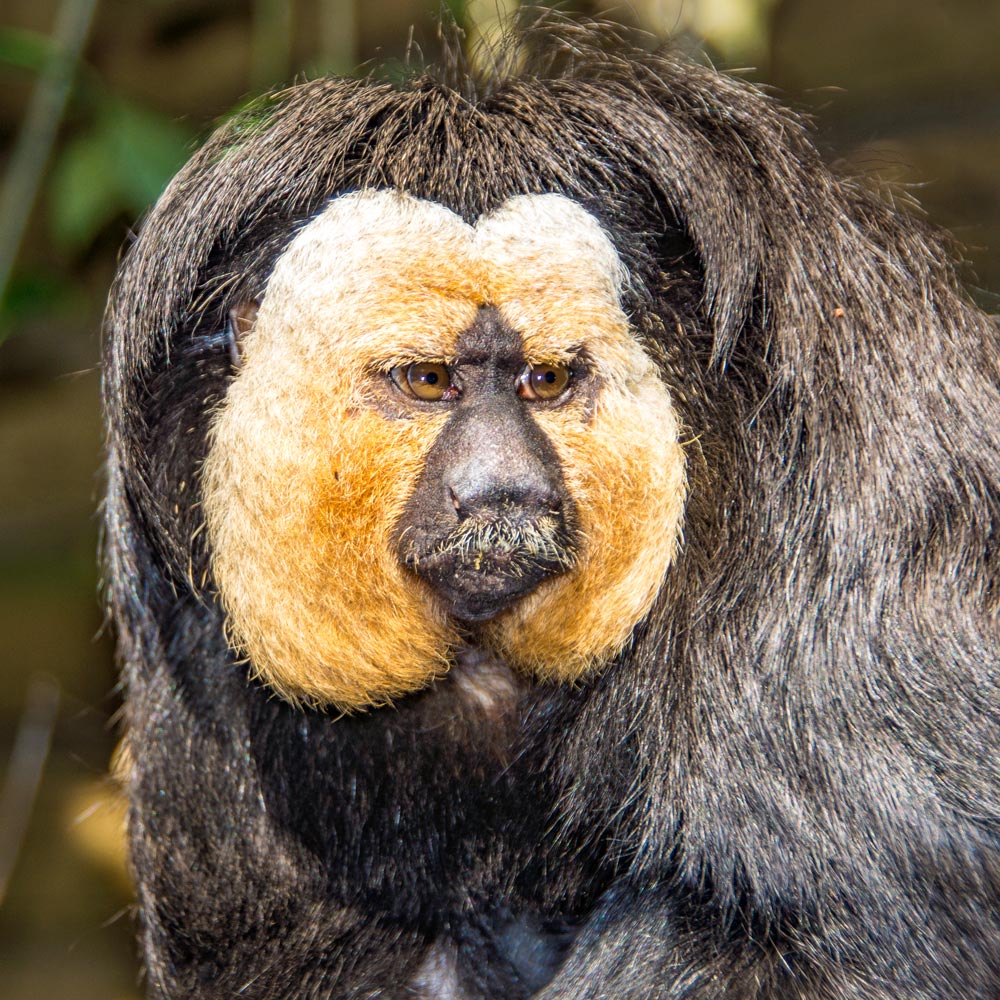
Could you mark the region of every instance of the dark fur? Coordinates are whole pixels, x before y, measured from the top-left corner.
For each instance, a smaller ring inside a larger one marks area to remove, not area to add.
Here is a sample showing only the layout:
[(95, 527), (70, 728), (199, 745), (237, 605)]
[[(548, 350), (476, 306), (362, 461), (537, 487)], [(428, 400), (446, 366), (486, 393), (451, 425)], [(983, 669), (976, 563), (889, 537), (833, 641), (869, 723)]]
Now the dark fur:
[[(798, 121), (752, 87), (672, 57), (622, 52), (598, 31), (562, 25), (524, 35), (525, 67), (487, 82), (421, 77), (400, 87), (371, 80), (319, 80), (268, 100), (219, 131), (167, 189), (123, 265), (110, 308), (106, 395), (109, 419), (108, 576), (127, 687), (132, 839), (149, 991), (153, 997), (413, 997), (454, 959), (463, 997), (626, 998), (995, 999), (1000, 993), (1000, 773), (997, 532), (1000, 521), (1000, 340), (996, 326), (962, 295), (940, 238), (823, 166)], [(599, 217), (632, 274), (626, 309), (659, 365), (691, 438), (685, 544), (649, 617), (603, 675), (577, 688), (533, 686), (467, 649), (449, 678), (393, 707), (346, 718), (290, 707), (253, 682), (227, 649), (210, 579), (197, 496), (207, 417), (232, 375), (223, 329), (227, 308), (260, 293), (274, 259), (297, 229), (336, 193), (368, 186), (397, 188), (442, 203), (471, 221), (519, 192), (562, 191)], [(485, 716), (468, 692), (495, 681), (496, 702)]]

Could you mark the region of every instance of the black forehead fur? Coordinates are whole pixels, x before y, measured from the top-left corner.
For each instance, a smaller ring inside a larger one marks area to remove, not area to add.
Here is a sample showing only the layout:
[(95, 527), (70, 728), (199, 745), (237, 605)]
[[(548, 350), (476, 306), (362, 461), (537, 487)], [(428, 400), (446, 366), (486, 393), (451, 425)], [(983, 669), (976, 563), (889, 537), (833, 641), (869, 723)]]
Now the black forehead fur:
[[(835, 177), (821, 162), (798, 120), (751, 86), (670, 54), (624, 50), (606, 29), (562, 23), (526, 30), (519, 42), (527, 57), (485, 84), (454, 68), (404, 83), (322, 79), (274, 96), (223, 127), (179, 174), (148, 219), (124, 265), (110, 306), (106, 390), (112, 428), (108, 548), (126, 662), (141, 643), (154, 595), (130, 593), (127, 581), (152, 578), (127, 543), (144, 524), (158, 552), (146, 552), (170, 590), (200, 585), (205, 568), (197, 506), (177, 497), (178, 481), (194, 491), (207, 418), (230, 377), (218, 331), (231, 302), (261, 292), (274, 260), (300, 225), (340, 192), (389, 187), (442, 203), (471, 221), (521, 192), (562, 192), (599, 218), (631, 273), (625, 303), (638, 333), (659, 364), (686, 428), (691, 489), (684, 548), (650, 617), (623, 658), (636, 681), (626, 685), (612, 664), (591, 687), (552, 696), (566, 735), (552, 764), (573, 787), (565, 808), (587, 823), (611, 800), (619, 805), (607, 824), (630, 824), (631, 870), (672, 870), (684, 892), (781, 918), (779, 899), (798, 901), (800, 914), (819, 912), (814, 872), (837, 869), (822, 904), (844, 928), (842, 960), (849, 965), (856, 900), (891, 898), (901, 869), (925, 886), (935, 870), (965, 880), (994, 848), (999, 802), (996, 629), (1000, 430), (996, 326), (962, 297), (943, 241), (917, 220), (900, 217), (861, 185)], [(868, 911), (866, 933), (885, 939), (886, 976), (901, 942), (922, 940), (926, 927), (890, 928), (911, 914)], [(979, 926), (958, 889), (922, 918)], [(940, 836), (943, 811), (953, 833)]]

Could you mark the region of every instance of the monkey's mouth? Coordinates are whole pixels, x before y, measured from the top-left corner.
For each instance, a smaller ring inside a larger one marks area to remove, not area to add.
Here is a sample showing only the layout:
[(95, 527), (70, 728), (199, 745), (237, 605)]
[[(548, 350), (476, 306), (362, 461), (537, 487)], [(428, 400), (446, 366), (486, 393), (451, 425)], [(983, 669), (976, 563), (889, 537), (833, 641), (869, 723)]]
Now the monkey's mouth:
[(476, 623), (489, 620), (535, 589), (545, 578), (570, 569), (575, 561), (561, 518), (552, 515), (534, 518), (465, 519), (442, 539), (419, 531), (409, 535), (400, 555), (405, 566), (428, 583), (443, 601), (452, 616), (462, 621)]

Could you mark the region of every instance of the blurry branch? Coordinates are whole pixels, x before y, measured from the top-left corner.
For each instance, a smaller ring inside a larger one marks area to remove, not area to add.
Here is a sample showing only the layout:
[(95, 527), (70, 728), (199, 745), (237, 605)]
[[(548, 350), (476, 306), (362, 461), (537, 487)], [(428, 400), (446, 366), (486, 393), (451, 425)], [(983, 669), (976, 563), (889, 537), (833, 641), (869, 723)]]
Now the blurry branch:
[(19, 855), (47, 758), (59, 703), (59, 687), (52, 679), (38, 677), (33, 680), (28, 691), (27, 701), (18, 730), (0, 795), (0, 905), (2, 903)]
[(358, 30), (355, 0), (323, 0), (320, 7), (320, 21), (322, 51), (321, 62), (325, 70), (340, 73), (352, 73), (357, 69), (358, 53)]
[(286, 82), (291, 53), (293, 28), (292, 17), (293, 5), (285, 0), (253, 0), (253, 30), (251, 76), (251, 86), (255, 91), (269, 90), (279, 83)]
[(23, 236), (65, 107), (75, 70), (88, 35), (97, 0), (63, 0), (56, 21), (54, 43), (36, 86), (9, 163), (0, 194), (0, 217), (4, 224), (0, 231), (0, 302), (4, 297)]

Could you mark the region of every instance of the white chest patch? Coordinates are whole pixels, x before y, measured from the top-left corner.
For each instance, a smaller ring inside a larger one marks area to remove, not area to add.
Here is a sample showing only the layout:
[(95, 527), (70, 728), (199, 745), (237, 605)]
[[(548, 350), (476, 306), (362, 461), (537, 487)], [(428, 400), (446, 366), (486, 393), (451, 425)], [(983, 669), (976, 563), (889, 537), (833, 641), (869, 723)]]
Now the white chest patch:
[(413, 981), (413, 986), (423, 1000), (470, 1000), (469, 994), (460, 986), (457, 971), (457, 957), (453, 947), (437, 944), (430, 948)]

